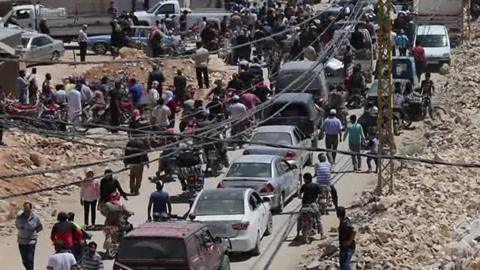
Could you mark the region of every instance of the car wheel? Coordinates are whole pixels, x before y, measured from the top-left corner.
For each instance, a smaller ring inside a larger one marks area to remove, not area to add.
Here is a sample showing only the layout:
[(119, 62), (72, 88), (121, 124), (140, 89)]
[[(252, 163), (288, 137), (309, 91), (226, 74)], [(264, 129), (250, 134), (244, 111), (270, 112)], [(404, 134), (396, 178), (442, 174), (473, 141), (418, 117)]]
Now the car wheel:
[(273, 230), (273, 218), (271, 214), (269, 214), (269, 217), (267, 223), (266, 229), (264, 235), (268, 235), (272, 234)]
[(259, 233), (257, 236), (257, 238), (256, 243), (254, 248), (251, 252), (251, 254), (254, 256), (256, 256), (260, 255), (261, 237)]
[(222, 263), (218, 270), (228, 270), (232, 269), (230, 267), (230, 262), (229, 257), (226, 253), (223, 258)]
[(284, 212), (283, 211), (285, 204), (285, 192), (282, 192), (282, 193), (279, 200), (279, 204), (276, 210), (277, 214), (278, 213)]
[(60, 53), (58, 51), (54, 51), (52, 54), (51, 61), (54, 62), (58, 62), (60, 59)]
[(107, 53), (108, 49), (106, 44), (104, 43), (97, 43), (93, 45), (92, 49), (95, 53), (95, 54), (99, 55), (103, 55)]

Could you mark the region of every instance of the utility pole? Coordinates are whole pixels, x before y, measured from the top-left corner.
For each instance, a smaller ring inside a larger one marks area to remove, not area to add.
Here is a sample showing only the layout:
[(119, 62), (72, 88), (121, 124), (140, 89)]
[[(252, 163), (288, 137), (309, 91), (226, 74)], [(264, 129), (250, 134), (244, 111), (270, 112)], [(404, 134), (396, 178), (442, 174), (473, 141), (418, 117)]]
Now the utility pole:
[[(393, 131), (393, 90), (392, 67), (392, 42), (391, 38), (392, 26), (391, 16), (392, 10), (392, 0), (378, 0), (378, 12), (379, 32), (377, 41), (378, 51), (377, 67), (378, 83), (378, 88), (377, 92), (378, 104), (377, 132), (380, 142), (378, 152), (379, 156), (386, 155), (394, 156), (396, 150)], [(383, 159), (379, 158), (378, 163), (378, 181), (376, 191), (377, 195), (381, 195), (385, 186), (389, 186), (388, 193), (393, 193), (394, 189), (393, 177), (394, 165), (393, 160), (389, 159)]]

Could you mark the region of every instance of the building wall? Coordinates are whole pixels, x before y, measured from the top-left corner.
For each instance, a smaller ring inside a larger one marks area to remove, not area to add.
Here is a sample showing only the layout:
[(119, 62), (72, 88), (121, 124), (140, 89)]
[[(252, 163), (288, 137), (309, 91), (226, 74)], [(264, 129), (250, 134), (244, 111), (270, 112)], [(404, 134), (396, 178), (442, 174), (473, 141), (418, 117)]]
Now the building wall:
[(0, 85), (2, 86), (4, 90), (7, 95), (10, 94), (14, 97), (18, 97), (19, 92), (16, 85), (16, 80), (18, 76), (19, 68), (19, 62), (0, 62), (0, 74), (2, 74), (2, 77), (0, 81)]

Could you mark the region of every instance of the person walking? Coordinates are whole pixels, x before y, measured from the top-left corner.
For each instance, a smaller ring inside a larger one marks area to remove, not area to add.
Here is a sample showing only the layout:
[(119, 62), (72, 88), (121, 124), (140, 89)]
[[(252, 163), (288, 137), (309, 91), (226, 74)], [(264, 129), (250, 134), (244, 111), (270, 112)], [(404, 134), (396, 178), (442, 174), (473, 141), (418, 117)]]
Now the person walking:
[(349, 141), (348, 140), (349, 148), (352, 153), (353, 151), (352, 158), (352, 163), (354, 171), (361, 171), (361, 155), (360, 157), (361, 145), (365, 138), (363, 129), (361, 125), (357, 123), (357, 119), (356, 115), (350, 115), (350, 123), (347, 127), (347, 129), (344, 135), (344, 141), (348, 135)]
[(60, 240), (57, 240), (54, 242), (55, 254), (50, 255), (48, 259), (47, 270), (79, 270), (77, 263), (73, 254), (69, 252), (67, 247), (64, 241)]
[(337, 216), (339, 220), (339, 226), (338, 230), (339, 234), (339, 242), (340, 254), (339, 256), (340, 270), (351, 270), (351, 260), (353, 255), (355, 251), (356, 245), (355, 240), (356, 232), (353, 227), (350, 220), (346, 215), (346, 212), (344, 207), (341, 206), (337, 208)]
[(23, 205), (23, 211), (17, 215), (15, 224), (18, 231), (17, 240), (19, 249), (23, 264), (26, 270), (34, 270), (34, 264), (35, 250), (38, 238), (38, 233), (42, 231), (43, 227), (42, 223), (40, 219), (36, 214), (32, 212), (32, 204), (29, 202), (25, 202)]
[(119, 81), (115, 81), (113, 89), (109, 91), (108, 96), (109, 94), (110, 100), (110, 124), (113, 128), (111, 130), (112, 133), (118, 133), (118, 129), (116, 129), (120, 124), (121, 105), (122, 91), (122, 83)]
[(419, 81), (421, 80), (421, 76), (426, 66), (426, 58), (425, 51), (423, 47), (417, 39), (415, 46), (412, 50), (412, 54), (414, 58), (417, 76)]
[[(378, 153), (378, 149), (379, 141), (376, 134), (374, 133), (368, 135), (369, 137), (368, 146), (367, 144), (368, 154), (371, 155), (377, 155)], [(367, 158), (367, 162), (368, 168), (367, 173), (371, 173), (372, 172), (372, 168), (371, 161), (373, 160), (375, 164), (375, 168), (374, 172), (377, 173), (378, 171), (378, 158), (368, 156)]]
[(37, 103), (38, 95), (38, 85), (36, 77), (37, 71), (37, 69), (36, 68), (32, 68), (30, 73), (27, 78), (28, 84), (28, 86), (29, 100), (31, 104), (35, 104)]
[(328, 152), (327, 155), (328, 159), (331, 164), (334, 164), (336, 159), (336, 149), (337, 151), (339, 140), (341, 143), (342, 137), (341, 139), (342, 126), (341, 121), (336, 117), (336, 113), (337, 113), (335, 109), (331, 109), (329, 115), (325, 120), (322, 127), (322, 132), (326, 135), (325, 140), (326, 148), (335, 152)]
[(67, 102), (68, 110), (68, 120), (71, 124), (72, 123), (76, 116), (81, 114), (82, 108), (82, 104), (81, 95), (80, 91), (75, 88), (71, 90), (70, 90), (68, 94), (68, 104)]
[[(147, 212), (148, 220), (152, 220), (152, 215), (159, 214), (166, 214), (171, 215), (172, 206), (170, 201), (170, 197), (168, 193), (164, 191), (163, 190), (163, 183), (160, 181), (156, 183), (156, 191), (152, 193), (151, 193), (147, 209)], [(152, 211), (153, 208), (153, 213)]]
[(101, 256), (97, 251), (97, 243), (93, 241), (88, 243), (87, 248), (88, 246), (88, 250), (84, 255), (81, 265), (80, 269), (83, 270), (103, 270), (104, 268), (103, 261)]
[(165, 105), (165, 102), (163, 98), (159, 98), (157, 102), (157, 106), (153, 108), (151, 121), (154, 126), (154, 128), (158, 131), (165, 131), (170, 124), (169, 118), (170, 119), (172, 113), (169, 108), (169, 107)]
[(133, 138), (128, 141), (125, 151), (125, 156), (124, 161), (125, 167), (129, 166), (130, 170), (130, 193), (134, 195), (140, 195), (139, 191), (141, 186), (143, 175), (144, 168), (145, 164), (149, 167), (148, 163), (149, 159), (147, 153), (144, 152), (146, 148), (145, 143), (143, 143), (143, 140)]
[(177, 104), (182, 105), (185, 100), (186, 89), (187, 85), (187, 79), (183, 74), (182, 70), (178, 69), (180, 70), (177, 70), (177, 74), (174, 78), (174, 82), (173, 80), (175, 91), (175, 95), (177, 100)]
[(19, 75), (16, 82), (19, 93), (19, 102), (22, 104), (28, 104), (29, 100), (29, 96), (28, 87), (29, 84), (26, 78), (26, 74), (25, 70), (20, 70), (19, 73)]
[(402, 56), (406, 56), (406, 53), (408, 48), (409, 40), (403, 29), (401, 29), (400, 32), (400, 34), (396, 36), (395, 41), (396, 44), (399, 50), (399, 55)]
[(80, 202), (84, 209), (84, 223), (87, 227), (89, 224), (89, 215), (91, 212), (91, 226), (95, 225), (96, 217), (96, 207), (98, 200), (100, 196), (100, 187), (98, 181), (92, 178), (94, 177), (94, 173), (91, 168), (87, 168), (85, 172), (85, 180), (81, 183), (80, 198)]
[(85, 62), (86, 55), (87, 49), (87, 43), (88, 39), (87, 30), (88, 26), (85, 24), (84, 24), (79, 32), (78, 38), (78, 42), (80, 49), (80, 58), (81, 62)]
[(124, 191), (119, 182), (118, 179), (117, 179), (113, 177), (113, 173), (111, 169), (106, 169), (104, 173), (106, 175), (101, 179), (100, 184), (100, 198), (99, 209), (102, 210), (100, 204), (105, 204), (110, 198), (112, 193), (116, 192), (118, 191), (120, 195), (125, 199), (123, 200), (128, 200), (127, 195)]
[(197, 42), (196, 45), (197, 50), (193, 56), (193, 59), (195, 63), (196, 75), (197, 81), (200, 89), (202, 89), (204, 85), (208, 88), (209, 88), (209, 79), (208, 68), (209, 54), (208, 50), (203, 47), (202, 42)]

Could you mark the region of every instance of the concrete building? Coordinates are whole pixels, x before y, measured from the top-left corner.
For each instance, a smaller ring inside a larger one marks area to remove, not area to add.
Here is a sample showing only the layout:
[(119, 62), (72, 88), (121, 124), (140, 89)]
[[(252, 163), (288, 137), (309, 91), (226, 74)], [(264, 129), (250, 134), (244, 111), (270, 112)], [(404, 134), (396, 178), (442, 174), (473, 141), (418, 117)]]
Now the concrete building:
[(2, 86), (6, 94), (10, 94), (15, 97), (19, 96), (18, 95), (18, 90), (16, 86), (16, 80), (18, 76), (20, 65), (18, 61), (18, 57), (16, 55), (16, 48), (21, 45), (21, 31), (17, 29), (1, 28), (0, 31), (0, 58), (5, 59), (5, 58), (13, 60), (11, 61), (0, 61), (0, 74), (2, 74), (0, 81), (0, 86)]

